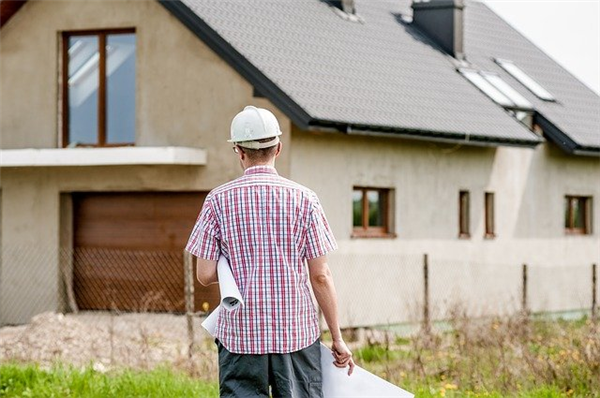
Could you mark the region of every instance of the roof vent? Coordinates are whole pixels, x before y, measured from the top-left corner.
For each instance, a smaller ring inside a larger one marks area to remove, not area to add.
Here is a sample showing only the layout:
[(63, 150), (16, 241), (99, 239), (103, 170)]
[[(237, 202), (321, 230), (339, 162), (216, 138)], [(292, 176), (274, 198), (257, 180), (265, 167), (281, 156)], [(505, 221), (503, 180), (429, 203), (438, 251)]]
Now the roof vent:
[(438, 0), (418, 1), (414, 0), (412, 4), (413, 12), (413, 23), (447, 52), (457, 59), (464, 59), (464, 22), (463, 11), (465, 6), (463, 0)]
[(355, 4), (355, 0), (329, 0), (328, 3), (333, 6), (339, 9), (348, 14), (356, 14)]

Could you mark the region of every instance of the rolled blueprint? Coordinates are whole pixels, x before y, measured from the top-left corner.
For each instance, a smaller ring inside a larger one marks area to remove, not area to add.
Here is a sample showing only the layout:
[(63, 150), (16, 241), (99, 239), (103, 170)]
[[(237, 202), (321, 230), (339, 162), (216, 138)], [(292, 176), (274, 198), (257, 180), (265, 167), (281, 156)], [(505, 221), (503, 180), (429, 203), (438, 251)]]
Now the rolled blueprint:
[(220, 298), (221, 296), (220, 305), (202, 322), (202, 326), (214, 337), (219, 311), (223, 308), (230, 311), (245, 304), (233, 276), (228, 260), (221, 254), (217, 264), (217, 270), (219, 282)]
[(217, 268), (221, 301), (221, 306), (227, 310), (230, 311), (240, 306), (244, 305), (243, 299), (238, 288), (232, 273), (228, 260), (222, 255), (221, 255), (218, 261)]

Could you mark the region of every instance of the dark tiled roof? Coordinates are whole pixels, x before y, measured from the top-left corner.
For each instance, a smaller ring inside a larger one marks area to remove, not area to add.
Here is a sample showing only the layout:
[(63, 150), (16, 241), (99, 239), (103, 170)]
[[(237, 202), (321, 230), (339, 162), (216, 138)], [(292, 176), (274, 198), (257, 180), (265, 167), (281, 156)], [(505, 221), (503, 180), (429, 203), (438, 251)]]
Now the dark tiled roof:
[[(541, 116), (540, 122), (550, 134), (554, 134), (551, 138), (560, 142), (556, 142), (571, 151), (600, 151), (600, 97), (564, 69), (555, 61), (526, 39), (482, 3), (469, 2), (467, 8), (465, 27), (465, 49), (469, 61), (484, 69), (495, 72), (530, 101)], [(510, 59), (556, 98), (556, 102), (550, 102), (539, 99), (519, 82), (513, 78), (494, 62), (494, 58)]]
[(410, 2), (397, 0), (356, 0), (356, 8), (364, 23), (351, 22), (343, 19), (325, 2), (317, 0), (184, 0), (180, 2), (160, 2), (226, 59), (244, 76), (300, 126), (338, 124), (356, 130), (366, 130), (394, 134), (414, 134), (426, 139), (440, 138), (467, 139), (472, 141), (533, 146), (541, 140), (457, 73), (451, 60), (416, 29), (402, 20), (401, 15), (410, 13)]
[[(322, 0), (184, 0), (182, 1), (204, 25), (205, 30), (215, 32), (221, 47), (228, 46), (232, 64), (246, 61), (246, 77), (276, 103), (299, 125), (349, 125), (353, 129), (417, 135), (424, 138), (442, 137), (499, 143), (535, 144), (539, 139), (456, 72), (454, 64), (434, 43), (400, 16), (412, 14), (409, 0), (357, 0), (357, 10), (365, 23), (349, 22), (340, 17)], [(600, 97), (593, 92), (521, 35), (482, 3), (467, 2), (465, 22), (465, 48), (468, 61), (480, 68), (497, 73), (532, 103), (539, 114), (536, 121), (543, 126), (548, 136), (568, 151), (600, 153)], [(556, 97), (556, 103), (539, 99), (495, 63), (494, 58), (510, 59)]]

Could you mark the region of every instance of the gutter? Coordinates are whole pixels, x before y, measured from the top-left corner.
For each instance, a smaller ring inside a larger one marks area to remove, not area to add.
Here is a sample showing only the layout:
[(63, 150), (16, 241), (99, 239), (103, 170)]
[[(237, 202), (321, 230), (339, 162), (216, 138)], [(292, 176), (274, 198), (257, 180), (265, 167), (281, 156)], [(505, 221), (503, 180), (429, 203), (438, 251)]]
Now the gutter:
[(473, 135), (467, 133), (445, 132), (425, 130), (387, 127), (377, 126), (360, 126), (348, 124), (323, 121), (312, 122), (308, 129), (310, 131), (332, 132), (350, 135), (409, 139), (476, 146), (488, 147), (507, 146), (512, 146), (530, 148), (534, 148), (545, 140), (537, 137), (531, 140), (506, 139)]

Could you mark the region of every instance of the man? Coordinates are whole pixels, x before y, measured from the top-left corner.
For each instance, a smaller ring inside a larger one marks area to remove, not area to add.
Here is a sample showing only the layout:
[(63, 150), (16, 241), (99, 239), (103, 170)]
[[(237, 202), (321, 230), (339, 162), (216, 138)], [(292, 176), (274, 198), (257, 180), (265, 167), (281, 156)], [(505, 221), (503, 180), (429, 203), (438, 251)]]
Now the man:
[(221, 253), (228, 259), (236, 282), (246, 305), (232, 311), (220, 311), (215, 334), (219, 353), (220, 396), (225, 397), (271, 396), (276, 397), (322, 397), (318, 316), (311, 297), (308, 279), (331, 332), (334, 365), (342, 368), (349, 366), (349, 376), (354, 368), (352, 354), (342, 338), (338, 322), (336, 293), (326, 257), (337, 245), (315, 193), (303, 186), (279, 176), (274, 166), (283, 146), (278, 137), (282, 134), (276, 118), (269, 110), (248, 106), (232, 120), (230, 141), (244, 171), (244, 175), (211, 191), (207, 197), (191, 235), (186, 249), (197, 257), (197, 277), (204, 286), (218, 282), (217, 262)]

